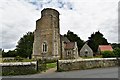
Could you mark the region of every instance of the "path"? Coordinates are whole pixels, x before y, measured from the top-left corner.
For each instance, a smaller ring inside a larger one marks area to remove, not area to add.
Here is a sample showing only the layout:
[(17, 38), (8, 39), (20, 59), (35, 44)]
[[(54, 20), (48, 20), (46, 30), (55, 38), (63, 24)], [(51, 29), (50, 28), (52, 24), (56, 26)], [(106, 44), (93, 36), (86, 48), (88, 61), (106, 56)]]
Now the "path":
[(57, 67), (53, 68), (52, 68), (45, 71), (41, 72), (41, 74), (48, 74), (56, 72), (57, 68)]

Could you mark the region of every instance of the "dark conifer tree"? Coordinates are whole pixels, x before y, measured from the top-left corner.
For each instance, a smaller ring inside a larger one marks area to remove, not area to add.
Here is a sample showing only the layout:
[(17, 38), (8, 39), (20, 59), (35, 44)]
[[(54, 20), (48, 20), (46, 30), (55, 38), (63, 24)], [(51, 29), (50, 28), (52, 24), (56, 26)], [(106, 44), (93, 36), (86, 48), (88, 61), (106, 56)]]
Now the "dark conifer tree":
[(98, 30), (98, 32), (96, 32), (92, 34), (91, 35), (88, 39), (88, 41), (87, 41), (89, 46), (92, 48), (93, 52), (97, 52), (98, 50), (98, 46), (101, 45), (108, 45), (109, 44), (107, 40), (107, 39), (104, 38), (102, 32), (101, 34)]

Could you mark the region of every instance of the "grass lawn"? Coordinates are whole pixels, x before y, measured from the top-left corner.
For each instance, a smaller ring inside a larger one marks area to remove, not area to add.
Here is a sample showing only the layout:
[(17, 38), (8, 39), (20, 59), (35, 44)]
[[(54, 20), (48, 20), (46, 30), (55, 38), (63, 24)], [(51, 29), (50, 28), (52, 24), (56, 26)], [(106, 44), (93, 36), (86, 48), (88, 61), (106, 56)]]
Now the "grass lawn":
[(57, 66), (57, 65), (56, 61), (55, 63), (47, 63), (46, 65), (47, 69), (53, 68)]
[(2, 63), (2, 58), (0, 58), (0, 63)]
[(99, 56), (87, 57), (80, 57), (84, 59), (96, 58), (102, 58), (102, 55), (99, 55)]
[(1, 59), (0, 62), (32, 62), (34, 60), (28, 59), (23, 59), (19, 60), (11, 59), (7, 59), (2, 61)]

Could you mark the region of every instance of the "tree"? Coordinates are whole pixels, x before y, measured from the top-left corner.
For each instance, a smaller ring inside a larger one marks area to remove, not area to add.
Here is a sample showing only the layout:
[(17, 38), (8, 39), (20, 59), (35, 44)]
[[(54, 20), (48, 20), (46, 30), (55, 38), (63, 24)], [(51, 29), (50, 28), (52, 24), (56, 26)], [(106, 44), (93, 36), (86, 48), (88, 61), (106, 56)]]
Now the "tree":
[(120, 48), (115, 48), (113, 51), (116, 57), (120, 57)]
[(2, 53), (2, 57), (6, 57), (6, 52), (4, 52), (4, 49), (0, 49), (0, 50)]
[(88, 41), (88, 45), (92, 48), (93, 52), (97, 52), (99, 44), (100, 45), (106, 45), (110, 44), (106, 41), (108, 40), (104, 38), (102, 32), (101, 34), (98, 30), (98, 32), (94, 32), (96, 33), (94, 34), (95, 33), (91, 34), (91, 37), (89, 37), (87, 43)]
[(18, 45), (16, 47), (17, 55), (21, 57), (25, 58), (29, 57), (31, 59), (32, 50), (33, 48), (34, 36), (33, 32), (29, 32), (21, 38), (18, 42)]
[(113, 49), (118, 48), (120, 48), (120, 43), (113, 43), (111, 44), (113, 48)]
[(67, 34), (64, 34), (64, 36), (68, 38), (71, 42), (77, 42), (78, 50), (79, 51), (82, 47), (84, 43), (84, 41), (80, 39), (81, 38), (77, 36), (79, 35), (73, 33), (72, 31), (68, 30)]
[(8, 52), (4, 52), (4, 49), (2, 52), (2, 57), (16, 57), (17, 56), (16, 51), (17, 50), (9, 50)]

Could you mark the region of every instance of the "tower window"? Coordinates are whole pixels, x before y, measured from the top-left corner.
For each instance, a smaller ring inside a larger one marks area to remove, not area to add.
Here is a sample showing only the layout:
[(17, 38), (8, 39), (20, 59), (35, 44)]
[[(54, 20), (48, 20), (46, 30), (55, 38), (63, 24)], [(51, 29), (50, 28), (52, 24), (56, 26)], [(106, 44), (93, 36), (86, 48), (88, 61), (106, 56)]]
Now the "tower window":
[(47, 43), (45, 41), (43, 44), (43, 50), (41, 51), (46, 52), (47, 52)]

